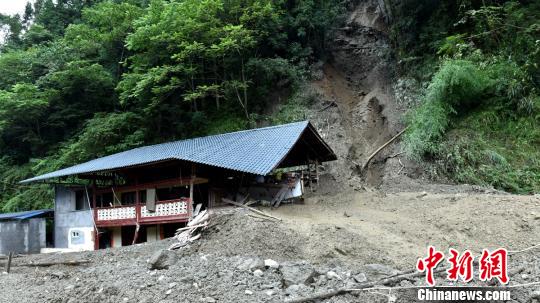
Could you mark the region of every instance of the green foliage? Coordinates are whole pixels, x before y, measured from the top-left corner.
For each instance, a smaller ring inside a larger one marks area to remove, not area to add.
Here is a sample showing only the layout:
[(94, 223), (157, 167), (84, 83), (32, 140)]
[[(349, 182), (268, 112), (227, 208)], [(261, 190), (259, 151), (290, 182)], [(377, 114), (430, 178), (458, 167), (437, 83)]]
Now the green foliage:
[(440, 162), (439, 170), (444, 174), (452, 176), (456, 181), (460, 182), (484, 185), (516, 193), (527, 194), (540, 192), (540, 151), (538, 147), (540, 143), (540, 119), (532, 117), (526, 117), (506, 116), (505, 111), (487, 111), (483, 110), (472, 112), (458, 122), (455, 129), (449, 133), (449, 138), (442, 142), (437, 157), (445, 160)]
[(301, 121), (306, 119), (306, 108), (313, 104), (317, 99), (317, 95), (311, 88), (307, 87), (300, 87), (291, 97), (286, 100), (288, 101), (279, 105), (276, 112), (272, 116), (268, 117), (271, 124), (281, 124), (294, 122)]
[[(5, 188), (0, 194), (0, 207), (3, 212), (51, 206), (51, 190), (47, 185), (17, 186), (16, 182), (31, 176), (141, 145), (248, 128), (262, 122), (276, 89), (294, 93), (302, 79), (307, 63), (322, 58), (324, 51), (324, 42), (343, 8), (342, 3), (328, 0), (273, 1), (269, 0), (125, 0), (37, 0), (27, 6), (24, 16), (0, 16), (0, 25), (6, 35), (0, 50), (0, 174)], [(295, 106), (292, 116), (299, 116), (301, 108)]]
[[(540, 4), (536, 2), (522, 3), (515, 1), (483, 1), (482, 3), (462, 2), (458, 10), (446, 5), (437, 5), (427, 12), (427, 20), (439, 20), (419, 27), (416, 31), (421, 42), (412, 47), (407, 56), (430, 50), (439, 56), (440, 66), (433, 74), (421, 105), (409, 114), (409, 129), (405, 137), (405, 149), (410, 157), (418, 160), (425, 157), (435, 160), (440, 172), (459, 182), (487, 185), (517, 193), (531, 193), (540, 191), (540, 176), (538, 168), (540, 160), (539, 147), (540, 112), (538, 92), (540, 81), (539, 65), (540, 61)], [(418, 64), (425, 75), (426, 66), (432, 66), (434, 55), (428, 55)], [(444, 37), (434, 34), (435, 27)], [(447, 17), (440, 18), (447, 12)]]
[(487, 88), (491, 85), (490, 79), (486, 76), (484, 71), (477, 68), (473, 62), (465, 60), (447, 60), (442, 64), (440, 69), (435, 75), (427, 89), (423, 104), (411, 114), (409, 121), (409, 129), (405, 136), (405, 149), (412, 158), (419, 159), (426, 154), (434, 154), (437, 150), (439, 141), (444, 135), (450, 123), (451, 116), (464, 111), (478, 105), (484, 96)]

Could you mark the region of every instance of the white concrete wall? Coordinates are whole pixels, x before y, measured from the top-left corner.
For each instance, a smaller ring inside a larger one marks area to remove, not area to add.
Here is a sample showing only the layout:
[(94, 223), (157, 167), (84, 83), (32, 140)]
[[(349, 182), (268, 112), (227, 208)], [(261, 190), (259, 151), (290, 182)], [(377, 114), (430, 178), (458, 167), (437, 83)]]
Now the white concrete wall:
[[(55, 248), (72, 248), (70, 245), (75, 247), (77, 250), (81, 249), (90, 250), (94, 250), (94, 242), (93, 235), (87, 232), (94, 229), (92, 210), (87, 210), (75, 211), (75, 192), (68, 188), (61, 186), (55, 186), (55, 228), (54, 232), (55, 238)], [(72, 231), (80, 230), (84, 235), (84, 239), (85, 243), (70, 244), (73, 239), (71, 239)]]

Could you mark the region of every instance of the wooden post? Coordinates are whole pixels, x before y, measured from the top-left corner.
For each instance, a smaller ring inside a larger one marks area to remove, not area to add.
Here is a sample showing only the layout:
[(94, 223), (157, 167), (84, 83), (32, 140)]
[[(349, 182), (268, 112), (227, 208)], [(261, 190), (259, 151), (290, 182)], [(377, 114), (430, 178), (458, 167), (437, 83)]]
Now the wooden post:
[[(141, 212), (140, 199), (139, 193), (140, 193), (138, 189), (136, 189), (135, 192), (136, 197), (135, 198), (135, 207), (136, 213), (135, 211), (136, 217), (136, 227), (132, 244), (133, 245), (135, 244), (137, 240), (140, 227), (139, 220)], [(138, 185), (138, 178), (136, 178), (136, 185)]]
[(10, 272), (11, 264), (13, 256), (13, 252), (9, 252), (8, 257), (8, 259), (6, 265), (6, 272), (8, 273)]
[(136, 227), (135, 234), (134, 232), (134, 237), (132, 243), (133, 246), (135, 244), (137, 240), (140, 227), (139, 223), (137, 221)]
[(319, 164), (318, 160), (319, 159), (315, 160), (315, 170), (316, 176), (317, 188), (319, 187)]
[(93, 209), (91, 211), (94, 218), (93, 217), (95, 231), (94, 234), (94, 250), (99, 250), (99, 234), (97, 226), (95, 223), (97, 219), (97, 203), (96, 199), (97, 191), (96, 180), (95, 177), (92, 183), (92, 205)]
[(308, 156), (307, 160), (308, 176), (310, 192), (313, 192), (313, 188), (312, 183), (313, 183), (311, 171), (311, 162)]
[(190, 219), (193, 213), (194, 195), (194, 181), (196, 172), (195, 171), (196, 167), (194, 163), (193, 162), (191, 170), (190, 187), (190, 191), (189, 196), (190, 200), (189, 209)]

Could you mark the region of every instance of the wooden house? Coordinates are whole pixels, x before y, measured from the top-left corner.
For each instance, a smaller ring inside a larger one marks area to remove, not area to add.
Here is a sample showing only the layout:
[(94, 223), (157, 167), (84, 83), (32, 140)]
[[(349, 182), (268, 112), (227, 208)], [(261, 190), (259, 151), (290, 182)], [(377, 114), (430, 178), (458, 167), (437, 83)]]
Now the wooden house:
[(280, 201), (303, 196), (305, 185), (318, 181), (317, 167), (319, 163), (335, 160), (337, 156), (308, 121), (300, 122), (146, 146), (107, 156), (22, 181), (20, 183), (44, 182), (55, 185), (55, 247), (77, 250), (86, 250), (120, 246), (166, 238), (174, 235), (176, 229), (185, 225), (197, 210), (217, 207), (223, 204), (222, 198), (236, 199), (248, 196), (254, 200), (263, 200), (277, 205)]

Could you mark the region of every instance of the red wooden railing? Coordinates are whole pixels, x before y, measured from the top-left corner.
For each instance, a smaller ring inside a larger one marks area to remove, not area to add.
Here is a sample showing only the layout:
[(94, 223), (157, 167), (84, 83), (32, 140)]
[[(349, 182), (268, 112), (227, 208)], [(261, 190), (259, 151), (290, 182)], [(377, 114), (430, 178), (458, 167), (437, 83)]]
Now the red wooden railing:
[(132, 225), (139, 223), (147, 224), (152, 223), (156, 224), (172, 222), (187, 222), (191, 216), (192, 206), (191, 200), (188, 198), (181, 198), (179, 199), (175, 199), (156, 202), (156, 209), (152, 212), (146, 210), (146, 205), (139, 204), (122, 206), (102, 207), (94, 209), (94, 218), (97, 226), (109, 226)]

